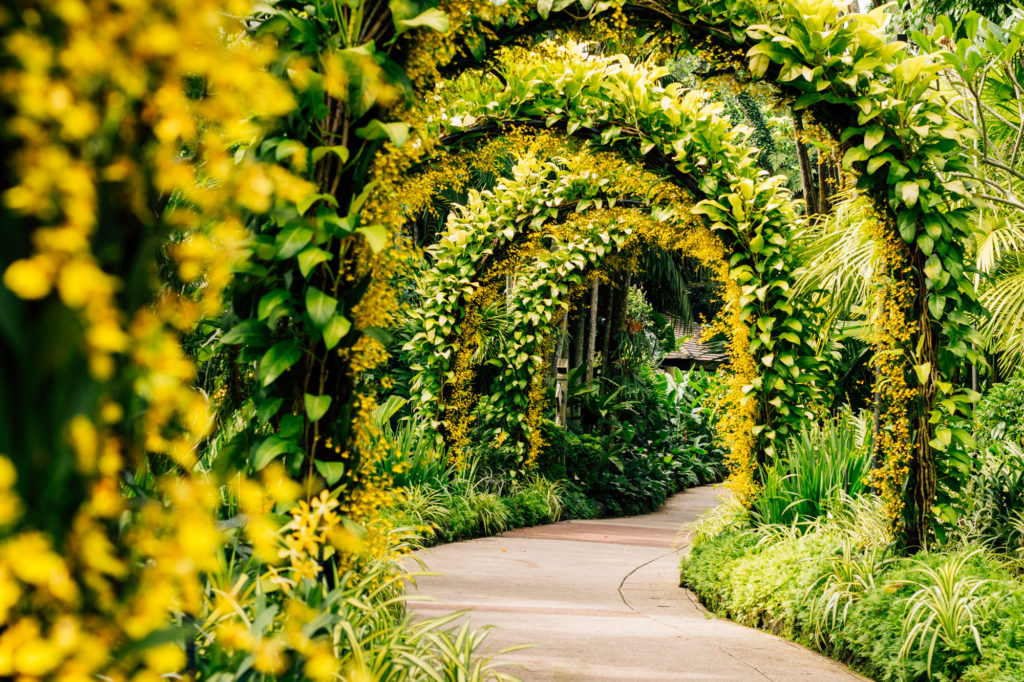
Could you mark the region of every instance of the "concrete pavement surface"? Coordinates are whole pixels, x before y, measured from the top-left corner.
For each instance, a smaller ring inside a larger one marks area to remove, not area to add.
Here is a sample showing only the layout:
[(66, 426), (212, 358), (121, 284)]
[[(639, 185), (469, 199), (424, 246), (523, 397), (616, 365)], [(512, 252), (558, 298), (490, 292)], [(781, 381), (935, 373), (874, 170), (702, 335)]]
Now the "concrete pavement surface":
[(436, 575), (418, 577), (413, 593), (428, 596), (434, 601), (415, 601), (409, 606), (416, 615), (435, 616), (458, 609), (466, 609), (474, 626), (492, 625), (487, 652), (525, 643), (537, 646), (504, 655), (505, 670), (528, 682), (567, 681), (710, 680), (719, 681), (845, 681), (866, 679), (830, 659), (776, 636), (714, 617), (703, 609), (689, 590), (678, 587), (680, 558), (689, 542), (689, 533), (682, 529), (716, 504), (724, 489), (707, 485), (673, 496), (660, 512), (622, 519), (578, 520), (508, 532), (498, 536), (430, 548), (416, 553)]

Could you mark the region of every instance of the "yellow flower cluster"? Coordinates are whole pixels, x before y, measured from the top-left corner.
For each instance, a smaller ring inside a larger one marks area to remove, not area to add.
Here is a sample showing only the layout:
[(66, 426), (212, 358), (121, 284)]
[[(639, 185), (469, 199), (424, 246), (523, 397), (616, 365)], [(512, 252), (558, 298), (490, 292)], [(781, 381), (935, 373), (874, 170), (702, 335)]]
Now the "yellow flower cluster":
[(727, 277), (727, 268), (723, 262), (718, 267), (720, 280), (725, 282), (724, 300), (726, 305), (705, 333), (709, 336), (720, 331), (725, 333), (728, 340), (729, 356), (725, 369), (727, 375), (725, 393), (720, 402), (721, 411), (717, 425), (719, 437), (727, 446), (726, 462), (729, 472), (727, 486), (748, 506), (759, 491), (755, 476), (758, 462), (753, 431), (757, 424), (758, 404), (757, 398), (751, 388), (759, 374), (756, 362), (750, 351), (750, 328), (742, 319), (738, 303), (741, 293), (738, 285)]
[(406, 71), (413, 84), (419, 87), (430, 84), (439, 78), (439, 68), (448, 64), (459, 55), (470, 56), (470, 46), (481, 47), (488, 41), (497, 38), (490, 27), (513, 15), (516, 3), (508, 2), (496, 3), (485, 0), (442, 0), (437, 7), (446, 14), (450, 23), (450, 30), (444, 33), (437, 32), (417, 33), (415, 42), (410, 45), (410, 53), (406, 62)]
[(447, 387), (450, 397), (446, 400), (440, 413), (447, 432), (450, 462), (459, 470), (464, 470), (469, 464), (466, 458), (469, 442), (469, 432), (474, 418), (473, 413), (478, 400), (473, 388), (473, 381), (476, 375), (474, 358), (481, 341), (478, 328), (481, 308), (493, 301), (497, 294), (498, 284), (494, 282), (479, 288), (466, 299), (466, 314), (461, 324), (457, 350), (453, 364), (452, 375)]
[[(176, 672), (184, 665), (184, 652), (176, 646), (142, 649), (138, 657), (123, 655), (119, 661), (113, 654), (125, 641), (140, 641), (167, 626), (170, 612), (199, 614), (202, 606), (202, 573), (218, 569), (222, 539), (213, 515), (219, 498), (215, 486), (198, 478), (167, 478), (160, 486), (164, 502), (149, 501), (137, 509), (124, 539), (131, 552), (126, 556), (111, 538), (110, 523), (98, 514), (99, 495), (94, 495), (90, 509), (79, 514), (60, 552), (43, 532), (25, 531), (0, 541), (0, 622), (5, 628), (0, 636), (0, 676), (29, 680), (44, 677), (65, 680), (91, 680), (101, 670), (111, 679), (123, 679), (126, 672), (134, 670), (133, 680), (157, 680), (161, 674)], [(13, 467), (6, 458), (0, 458), (0, 484), (13, 481)], [(9, 486), (0, 491), (5, 505), (18, 504)], [(115, 489), (102, 493), (117, 503), (121, 502)], [(130, 589), (125, 593), (124, 583), (130, 577)]]
[[(541, 451), (546, 444), (541, 427), (545, 406), (546, 388), (546, 375), (542, 372), (535, 372), (527, 398), (526, 425), (526, 431), (528, 440), (526, 457), (523, 463), (523, 471), (529, 471), (534, 468)], [(540, 347), (539, 356), (548, 359), (553, 351), (555, 337), (553, 333), (549, 333)]]
[[(0, 10), (0, 94), (9, 105), (9, 115), (1, 124), (15, 151), (5, 160), (12, 182), (0, 199), (23, 233), (27, 251), (13, 256), (2, 274), (3, 286), (38, 314), (63, 315), (78, 322), (63, 342), (95, 384), (95, 402), (83, 404), (61, 424), (56, 439), (67, 442), (87, 495), (61, 535), (38, 532), (7, 482), (32, 453), (12, 452), (0, 462), (0, 678), (69, 680), (122, 679), (154, 680), (182, 669), (185, 653), (175, 645), (131, 646), (168, 625), (175, 614), (199, 615), (203, 573), (218, 568), (222, 538), (215, 522), (219, 498), (217, 482), (189, 472), (195, 462), (194, 445), (211, 427), (206, 398), (191, 388), (195, 369), (182, 350), (177, 334), (221, 308), (221, 295), (246, 245), (241, 210), (265, 211), (276, 195), (293, 201), (314, 189), (281, 168), (262, 165), (244, 150), (261, 135), (255, 119), (271, 119), (295, 106), (289, 90), (266, 69), (274, 50), (246, 39), (240, 20), (252, 6), (242, 0), (28, 0)], [(119, 481), (122, 471), (166, 455), (174, 474), (151, 485), (156, 498), (125, 503)], [(177, 233), (166, 253), (186, 288), (161, 290), (148, 266), (163, 238)]]
[[(245, 529), (264, 568), (254, 581), (243, 576), (235, 580), (229, 572), (214, 573), (208, 578), (212, 584), (204, 610), (203, 631), (208, 633), (206, 641), (227, 652), (243, 651), (251, 654), (254, 670), (270, 675), (285, 673), (295, 656), (300, 659), (305, 678), (318, 681), (337, 679), (342, 667), (333, 644), (328, 637), (308, 635), (308, 625), (321, 614), (307, 602), (307, 596), (296, 589), (302, 580), (317, 581), (322, 579), (323, 565), (336, 552), (358, 552), (362, 545), (361, 539), (343, 524), (338, 500), (325, 490), (307, 500), (298, 500), (302, 487), (289, 477), (281, 465), (275, 463), (261, 471), (261, 482), (239, 477), (232, 487), (239, 506), (246, 515)], [(256, 584), (262, 593), (278, 594), (281, 608), (270, 621), (262, 623), (262, 631), (253, 628), (251, 608)], [(269, 519), (275, 505), (288, 505), (290, 520), (279, 528)]]
[(378, 406), (375, 397), (367, 390), (356, 395), (352, 425), (354, 437), (350, 443), (351, 452), (359, 455), (348, 462), (348, 467), (338, 487), (339, 513), (363, 528), (366, 535), (357, 543), (349, 541), (347, 546), (335, 545), (340, 552), (335, 564), (342, 570), (358, 566), (365, 558), (382, 558), (393, 556), (394, 550), (389, 538), (392, 527), (389, 521), (381, 516), (380, 511), (394, 504), (391, 479), (386, 473), (378, 474), (378, 462), (387, 455), (390, 445), (382, 436), (374, 421), (373, 412)]
[(870, 223), (878, 264), (873, 285), (876, 299), (870, 341), (874, 349), (875, 382), (874, 391), (881, 410), (881, 422), (875, 452), (880, 461), (878, 467), (872, 471), (871, 482), (884, 501), (884, 509), (894, 534), (899, 532), (904, 504), (903, 489), (913, 455), (913, 434), (911, 420), (911, 408), (918, 395), (917, 390), (906, 383), (911, 369), (906, 352), (908, 345), (916, 336), (918, 328), (912, 317), (914, 298), (909, 253), (892, 220), (879, 210), (873, 210)]

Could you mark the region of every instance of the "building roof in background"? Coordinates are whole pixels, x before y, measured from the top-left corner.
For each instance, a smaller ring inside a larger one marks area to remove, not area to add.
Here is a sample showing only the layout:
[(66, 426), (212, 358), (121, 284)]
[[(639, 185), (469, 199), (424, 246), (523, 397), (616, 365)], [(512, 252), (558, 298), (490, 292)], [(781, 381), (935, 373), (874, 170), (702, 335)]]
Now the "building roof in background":
[(665, 355), (664, 360), (669, 362), (674, 361), (692, 361), (702, 363), (723, 363), (727, 358), (724, 353), (716, 353), (711, 351), (701, 343), (703, 326), (695, 322), (686, 326), (681, 319), (674, 319), (674, 331), (676, 339), (687, 339), (678, 349)]

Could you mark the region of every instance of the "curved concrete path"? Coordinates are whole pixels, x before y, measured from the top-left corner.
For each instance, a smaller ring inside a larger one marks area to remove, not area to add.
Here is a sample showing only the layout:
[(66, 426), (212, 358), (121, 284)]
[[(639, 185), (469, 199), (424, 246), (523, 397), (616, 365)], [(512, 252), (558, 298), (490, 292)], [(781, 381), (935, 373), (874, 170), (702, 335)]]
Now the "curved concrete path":
[(415, 589), (437, 601), (413, 601), (411, 610), (426, 617), (468, 608), (473, 626), (492, 625), (488, 651), (526, 643), (538, 645), (501, 657), (511, 665), (505, 670), (527, 681), (727, 680), (731, 681), (768, 680), (848, 681), (865, 679), (837, 663), (779, 637), (713, 617), (701, 608), (692, 592), (678, 587), (680, 557), (689, 541), (689, 533), (679, 531), (715, 505), (722, 489), (706, 486), (673, 496), (661, 511), (643, 516), (609, 520), (573, 521), (508, 532), (499, 536), (440, 546), (416, 553), (438, 576), (421, 576)]

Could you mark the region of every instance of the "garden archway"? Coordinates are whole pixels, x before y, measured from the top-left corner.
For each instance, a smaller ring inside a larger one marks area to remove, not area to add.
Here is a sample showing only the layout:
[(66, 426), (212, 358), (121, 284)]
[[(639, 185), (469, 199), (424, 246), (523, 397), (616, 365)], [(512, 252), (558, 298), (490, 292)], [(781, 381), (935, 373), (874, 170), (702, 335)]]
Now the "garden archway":
[[(664, 71), (630, 63), (623, 58), (595, 58), (571, 44), (560, 47), (561, 53), (530, 60), (517, 53), (507, 54), (509, 69), (483, 88), (476, 78), (469, 89), (452, 88), (448, 96), (464, 106), (443, 111), (446, 120), (476, 127), (485, 116), (504, 125), (541, 119), (569, 98), (575, 106), (564, 130), (579, 134), (590, 146), (633, 158), (654, 157), (657, 167), (673, 169), (669, 181), (652, 173), (637, 174), (631, 165), (615, 167), (609, 152), (594, 152), (573, 172), (562, 170), (574, 164), (565, 160), (536, 169), (537, 163), (516, 165), (512, 177), (490, 192), (471, 193), (466, 206), (459, 208), (434, 251), (434, 267), (422, 276), (427, 281), (419, 327), (409, 345), (419, 359), (415, 391), (425, 409), (445, 393), (445, 378), (453, 369), (452, 342), (459, 337), (465, 299), (476, 291), (479, 264), (519, 235), (535, 230), (570, 206), (582, 211), (625, 199), (636, 202), (659, 224), (683, 226), (707, 219), (700, 228), (718, 230), (732, 255), (726, 271), (735, 284), (736, 315), (743, 341), (734, 340), (734, 356), (753, 357), (762, 371), (747, 370), (735, 378), (732, 421), (738, 424), (732, 444), (736, 487), (748, 493), (753, 467), (751, 452), (773, 453), (773, 440), (812, 415), (819, 363), (803, 331), (811, 327), (809, 314), (793, 300), (787, 279), (791, 269), (786, 236), (795, 221), (790, 198), (777, 181), (760, 175), (738, 132), (695, 92), (680, 93), (678, 86), (660, 86)], [(515, 386), (504, 409), (523, 421), (529, 376), (508, 376), (506, 386)], [(605, 250), (600, 253), (569, 253), (580, 262), (564, 261), (555, 266), (574, 270), (599, 263)], [(621, 134), (623, 117), (633, 110), (646, 113), (633, 116), (630, 134)], [(552, 280), (556, 292), (535, 300), (555, 303), (566, 288)], [(517, 348), (511, 363), (537, 358), (527, 348)], [(721, 201), (706, 200), (695, 206), (691, 196), (701, 199), (706, 191), (719, 192)], [(539, 334), (523, 332), (536, 345)], [(394, 196), (405, 196), (404, 187), (398, 187)], [(536, 312), (522, 311), (523, 320)]]
[[(899, 43), (886, 43), (882, 33), (886, 13), (879, 8), (866, 15), (846, 14), (833, 4), (806, 0), (783, 0), (753, 5), (742, 0), (719, 0), (709, 3), (684, 0), (675, 6), (626, 4), (614, 10), (622, 21), (664, 21), (725, 51), (727, 61), (746, 61), (751, 77), (775, 82), (794, 96), (794, 108), (812, 112), (843, 146), (843, 166), (859, 172), (858, 187), (874, 198), (880, 217), (878, 232), (884, 270), (877, 286), (883, 315), (875, 320), (874, 344), (879, 355), (877, 390), (884, 412), (879, 448), (883, 461), (874, 478), (896, 526), (903, 515), (911, 547), (924, 544), (936, 495), (936, 451), (955, 455), (964, 434), (941, 425), (946, 415), (967, 412), (976, 395), (955, 386), (956, 367), (966, 362), (984, 364), (972, 345), (976, 336), (970, 324), (971, 316), (981, 313), (971, 281), (965, 275), (960, 242), (967, 238), (967, 219), (977, 201), (963, 181), (954, 177), (967, 169), (967, 159), (959, 144), (967, 133), (927, 91), (942, 66), (943, 53), (915, 54)], [(460, 9), (453, 14), (455, 35), (467, 40), (477, 55), (485, 54), (484, 42), (505, 36), (535, 33), (552, 21), (569, 22), (592, 17), (609, 8), (586, 3), (554, 7), (542, 2), (536, 8), (512, 3), (500, 10), (489, 10), (477, 17)], [(432, 68), (423, 67), (423, 53), (413, 53), (409, 62), (418, 82), (429, 82)], [(441, 64), (454, 60), (455, 38), (438, 38), (449, 49), (441, 51)], [(558, 112), (553, 121), (571, 117), (571, 112)], [(906, 497), (902, 489), (909, 473), (911, 480)]]

